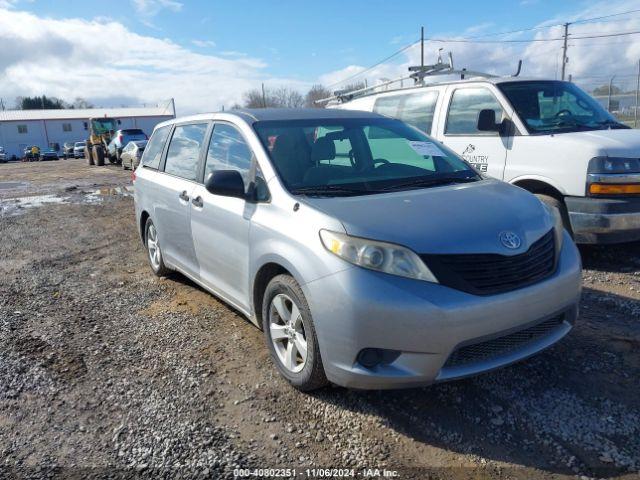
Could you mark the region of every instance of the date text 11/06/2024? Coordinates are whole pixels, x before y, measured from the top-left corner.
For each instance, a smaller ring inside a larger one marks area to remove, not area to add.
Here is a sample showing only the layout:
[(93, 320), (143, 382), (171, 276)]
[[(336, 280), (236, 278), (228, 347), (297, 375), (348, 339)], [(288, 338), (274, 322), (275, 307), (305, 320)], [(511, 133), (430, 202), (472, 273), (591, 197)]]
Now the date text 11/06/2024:
[(307, 478), (353, 478), (357, 477), (362, 478), (398, 478), (399, 474), (397, 471), (384, 469), (372, 468), (366, 468), (359, 470), (354, 469), (316, 468), (299, 469), (289, 468), (273, 468), (259, 469), (238, 469), (234, 470), (234, 477), (239, 478), (249, 477), (262, 478), (293, 478), (299, 476)]

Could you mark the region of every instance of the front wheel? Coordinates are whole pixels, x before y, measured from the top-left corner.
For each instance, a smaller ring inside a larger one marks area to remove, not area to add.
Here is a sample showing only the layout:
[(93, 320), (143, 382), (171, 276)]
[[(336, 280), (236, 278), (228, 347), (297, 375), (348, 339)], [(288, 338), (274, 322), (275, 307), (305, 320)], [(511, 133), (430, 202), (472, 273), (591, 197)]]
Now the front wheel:
[(573, 238), (573, 233), (568, 212), (568, 211), (564, 202), (554, 197), (548, 195), (542, 194), (535, 194), (541, 201), (551, 208), (557, 210), (560, 214), (562, 220), (563, 226), (571, 236)]
[(94, 160), (90, 149), (88, 146), (84, 148), (85, 157), (87, 161), (88, 165), (93, 166), (94, 164)]
[(100, 166), (104, 166), (105, 156), (104, 150), (99, 146), (93, 146), (93, 148), (92, 148), (95, 165)]
[(302, 391), (309, 391), (323, 387), (328, 383), (324, 371), (317, 338), (310, 311), (305, 297), (300, 287), (290, 275), (278, 275), (268, 284), (263, 301), (262, 314), (265, 339), (273, 360), (279, 372), (292, 386)]

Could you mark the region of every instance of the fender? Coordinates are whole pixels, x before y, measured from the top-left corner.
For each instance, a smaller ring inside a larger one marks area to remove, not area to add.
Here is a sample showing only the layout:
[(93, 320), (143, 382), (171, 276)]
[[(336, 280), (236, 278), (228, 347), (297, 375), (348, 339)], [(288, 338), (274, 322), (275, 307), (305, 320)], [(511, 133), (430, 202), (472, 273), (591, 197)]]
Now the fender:
[(531, 180), (540, 182), (545, 183), (552, 187), (558, 191), (564, 196), (567, 195), (566, 191), (562, 185), (558, 183), (554, 180), (548, 177), (543, 176), (539, 175), (522, 175), (508, 180), (508, 183), (513, 184), (527, 180)]

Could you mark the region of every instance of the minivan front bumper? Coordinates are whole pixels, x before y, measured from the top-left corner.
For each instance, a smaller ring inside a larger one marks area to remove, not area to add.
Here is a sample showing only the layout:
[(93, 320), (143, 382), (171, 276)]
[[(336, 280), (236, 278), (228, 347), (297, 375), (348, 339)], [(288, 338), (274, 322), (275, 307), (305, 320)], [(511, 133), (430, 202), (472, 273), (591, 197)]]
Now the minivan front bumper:
[(564, 197), (567, 207), (576, 243), (588, 244), (604, 244), (628, 242), (640, 240), (640, 198), (605, 198), (583, 197)]
[[(530, 356), (551, 345), (568, 333), (576, 318), (581, 289), (581, 263), (576, 247), (565, 232), (565, 240), (555, 273), (543, 281), (525, 288), (497, 295), (477, 296), (432, 283), (398, 277), (354, 267), (303, 285), (313, 316), (325, 372), (330, 381), (346, 387), (376, 389), (414, 387), (460, 378), (497, 368)], [(382, 361), (374, 366), (364, 366), (360, 360), (363, 350), (381, 352)], [(464, 361), (458, 361), (461, 351), (465, 356)], [(506, 341), (509, 348), (501, 348)]]

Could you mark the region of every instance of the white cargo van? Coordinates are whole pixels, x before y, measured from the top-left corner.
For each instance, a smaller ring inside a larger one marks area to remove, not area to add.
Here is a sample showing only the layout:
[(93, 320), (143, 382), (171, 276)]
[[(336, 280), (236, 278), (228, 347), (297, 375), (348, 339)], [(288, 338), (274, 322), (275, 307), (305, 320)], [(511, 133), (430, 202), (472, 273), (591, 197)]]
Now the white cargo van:
[(479, 77), (408, 88), (384, 91), (371, 91), (344, 95), (328, 107), (370, 111), (401, 119), (430, 135), (455, 151), (481, 172), (521, 187), (537, 195), (542, 201), (560, 210), (566, 227), (578, 243), (614, 243), (640, 240), (640, 132), (618, 122), (595, 100), (573, 83), (553, 80), (536, 80), (511, 77)]

